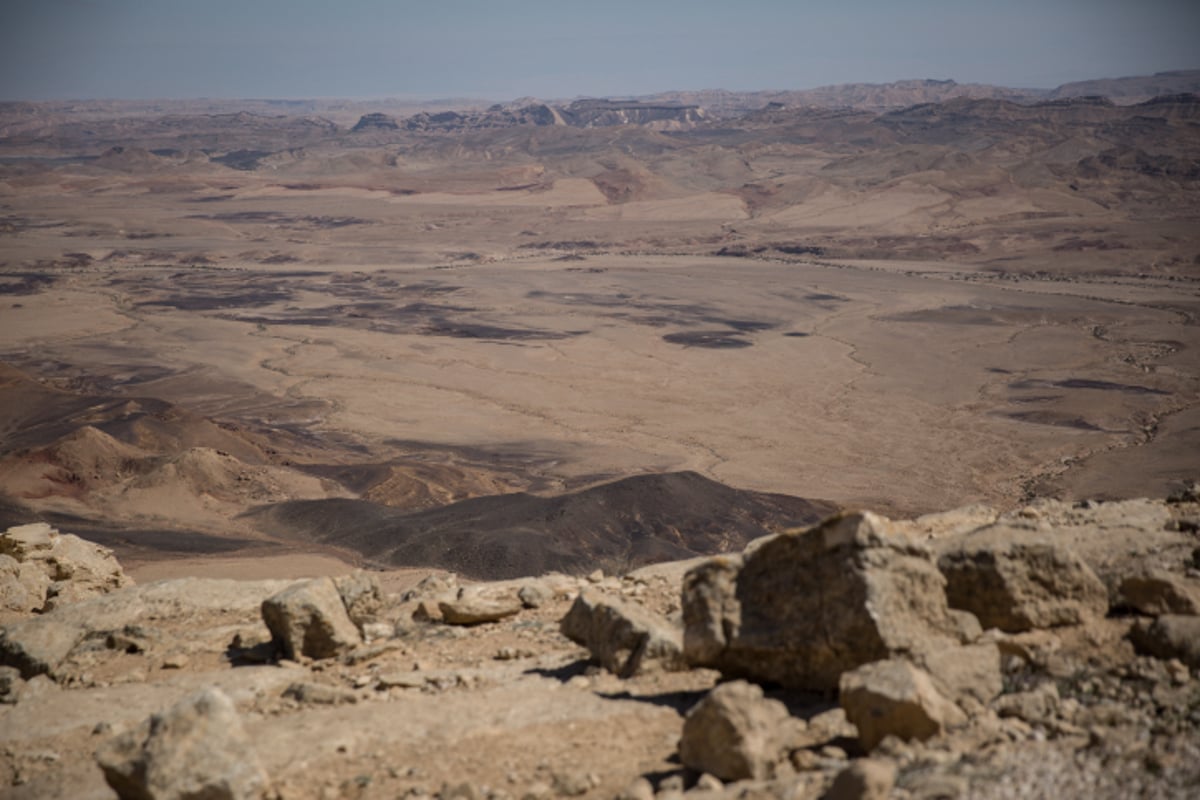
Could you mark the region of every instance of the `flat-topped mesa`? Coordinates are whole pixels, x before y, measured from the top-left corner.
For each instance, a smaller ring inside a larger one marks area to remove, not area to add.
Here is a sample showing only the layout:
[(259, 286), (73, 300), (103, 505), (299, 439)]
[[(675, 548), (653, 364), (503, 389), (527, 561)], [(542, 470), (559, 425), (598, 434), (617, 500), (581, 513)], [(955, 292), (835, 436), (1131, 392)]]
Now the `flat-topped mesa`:
[(577, 127), (595, 127), (619, 125), (651, 125), (655, 127), (691, 127), (705, 119), (704, 111), (699, 106), (662, 103), (655, 104), (633, 101), (624, 102), (601, 99), (577, 100), (561, 110), (562, 115), (568, 124)]
[(383, 113), (377, 112), (364, 114), (353, 127), (351, 132), (359, 132), (371, 130), (399, 130), (399, 125), (395, 118)]

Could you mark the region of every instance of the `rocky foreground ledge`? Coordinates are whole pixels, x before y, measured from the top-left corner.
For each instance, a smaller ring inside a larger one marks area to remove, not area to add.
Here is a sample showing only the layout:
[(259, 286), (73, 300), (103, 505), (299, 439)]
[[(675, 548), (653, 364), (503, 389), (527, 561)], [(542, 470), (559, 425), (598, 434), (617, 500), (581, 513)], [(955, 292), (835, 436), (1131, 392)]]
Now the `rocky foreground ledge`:
[(14, 798), (440, 798), (444, 800), (595, 798), (709, 798), (1180, 797), (1200, 794), (1200, 497), (1194, 487), (1169, 499), (1079, 504), (1040, 502), (1006, 515), (978, 506), (901, 522), (866, 513), (843, 513), (812, 527), (759, 539), (740, 554), (651, 566), (622, 576), (553, 576), (461, 586), (453, 574), (433, 573), (402, 595), (387, 595), (370, 572), (302, 581), (173, 580), (134, 587), (107, 551), (39, 524), (12, 528), (0, 537), (0, 794)]

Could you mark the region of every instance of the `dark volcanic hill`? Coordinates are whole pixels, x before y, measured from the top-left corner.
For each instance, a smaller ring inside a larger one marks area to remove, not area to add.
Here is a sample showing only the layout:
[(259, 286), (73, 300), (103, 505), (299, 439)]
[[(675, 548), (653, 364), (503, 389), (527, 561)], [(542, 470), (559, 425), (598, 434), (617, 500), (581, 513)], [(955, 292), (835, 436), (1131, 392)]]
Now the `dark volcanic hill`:
[(650, 563), (739, 550), (752, 539), (783, 528), (810, 524), (837, 509), (831, 503), (734, 489), (691, 471), (631, 477), (562, 496), (546, 498), (520, 493), (476, 498), (415, 513), (360, 500), (294, 501), (265, 506), (248, 515), (261, 531), (274, 536), (330, 544), (356, 551), (373, 562), (394, 566), (442, 567), (479, 579), (504, 579), (555, 571), (578, 574), (598, 568), (619, 573)]

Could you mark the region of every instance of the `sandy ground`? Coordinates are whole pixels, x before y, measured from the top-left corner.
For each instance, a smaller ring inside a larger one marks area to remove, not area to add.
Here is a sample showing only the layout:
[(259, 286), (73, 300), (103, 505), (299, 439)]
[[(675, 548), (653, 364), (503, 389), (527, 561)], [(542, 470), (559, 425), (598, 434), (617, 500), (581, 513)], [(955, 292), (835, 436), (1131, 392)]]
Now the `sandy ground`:
[[(981, 501), (1008, 508), (1042, 491), (1066, 497), (1160, 495), (1199, 468), (1199, 283), (1187, 260), (1196, 241), (1186, 197), (1158, 222), (1098, 201), (1110, 190), (1003, 172), (999, 154), (950, 169), (944, 148), (848, 158), (810, 146), (777, 145), (741, 158), (718, 147), (660, 157), (573, 155), (544, 159), (470, 151), (452, 157), (435, 151), (409, 154), (390, 167), (382, 151), (279, 153), (254, 172), (156, 159), (9, 173), (0, 184), (0, 200), (11, 211), (0, 239), (0, 359), (46, 387), (91, 397), (152, 398), (209, 421), (211, 431), (138, 433), (141, 448), (166, 460), (149, 475), (117, 478), (109, 471), (67, 489), (43, 465), (61, 458), (58, 438), (6, 449), (0, 460), (0, 489), (28, 509), (253, 538), (258, 535), (237, 515), (256, 505), (290, 499), (362, 496), (390, 504), (442, 502), (499, 491), (555, 492), (644, 471), (693, 470), (739, 488), (779, 492), (907, 514)], [(808, 240), (876, 251), (897, 243), (891, 259), (821, 256), (802, 250)], [(754, 258), (714, 256), (722, 248), (760, 246)], [(942, 250), (936, 258), (911, 257), (923, 236)], [(30, 417), (13, 403), (8, 424), (21, 431)], [(320, 559), (280, 569), (324, 570)]]

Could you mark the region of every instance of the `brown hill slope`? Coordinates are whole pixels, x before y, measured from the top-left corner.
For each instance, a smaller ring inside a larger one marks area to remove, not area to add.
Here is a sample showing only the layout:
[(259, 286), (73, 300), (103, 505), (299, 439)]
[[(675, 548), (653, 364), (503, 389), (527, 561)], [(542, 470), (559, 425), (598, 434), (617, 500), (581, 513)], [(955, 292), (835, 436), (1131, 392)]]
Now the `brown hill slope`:
[(388, 565), (441, 567), (478, 578), (502, 579), (555, 571), (579, 574), (600, 568), (613, 573), (656, 562), (738, 550), (755, 538), (776, 529), (811, 523), (834, 510), (833, 504), (787, 496), (737, 490), (690, 471), (632, 477), (557, 497), (545, 498), (522, 493), (476, 498), (439, 508), (412, 513), (364, 501), (338, 499), (288, 502), (264, 507), (249, 515), (261, 530), (276, 537), (304, 539), (354, 550), (373, 561)]

